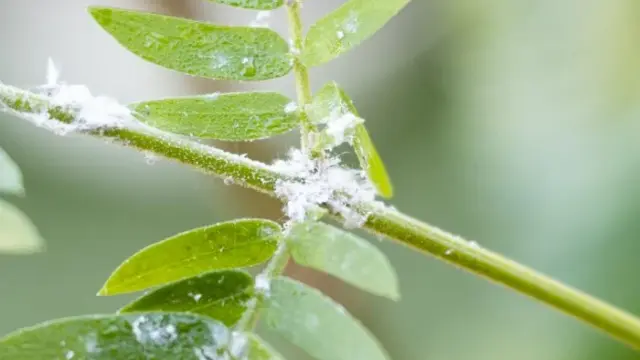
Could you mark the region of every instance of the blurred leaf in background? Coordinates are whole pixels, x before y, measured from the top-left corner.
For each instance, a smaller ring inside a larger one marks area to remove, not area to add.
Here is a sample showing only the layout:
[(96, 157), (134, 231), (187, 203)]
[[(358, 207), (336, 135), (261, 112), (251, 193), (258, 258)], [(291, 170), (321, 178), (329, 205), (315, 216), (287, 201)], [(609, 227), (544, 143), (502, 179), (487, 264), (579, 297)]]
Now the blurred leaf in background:
[[(634, 0), (592, 1), (567, 0), (516, 1), (413, 1), (386, 29), (344, 56), (311, 72), (316, 90), (329, 80), (338, 80), (355, 102), (394, 180), (395, 206), (412, 215), (465, 236), (622, 307), (640, 314), (640, 287), (637, 283), (640, 203), (640, 55), (639, 3)], [(13, 201), (36, 222), (48, 241), (46, 254), (24, 258), (2, 257), (0, 285), (2, 300), (0, 333), (59, 316), (114, 310), (127, 300), (94, 298), (95, 288), (124, 257), (159, 238), (241, 214), (235, 201), (221, 198), (228, 190), (182, 166), (161, 162), (148, 167), (140, 154), (89, 139), (56, 137), (3, 115), (0, 119), (0, 144), (17, 160), (26, 176), (28, 197)], [(376, 241), (396, 265), (403, 295), (399, 304), (354, 290), (341, 288), (346, 295), (362, 299), (355, 315), (385, 343), (393, 359), (560, 360), (637, 359), (637, 354), (570, 319), (511, 293), (389, 243)], [(0, 44), (7, 50), (0, 61), (0, 80), (24, 86), (44, 82), (43, 64), (49, 55), (62, 65), (64, 77), (126, 102), (186, 94), (184, 79), (120, 51), (116, 43), (90, 23), (85, 8), (90, 4), (132, 7), (130, 0), (44, 2), (9, 0), (0, 5)], [(253, 19), (245, 12), (198, 6), (204, 1), (190, 1), (197, 14), (221, 16), (230, 23), (247, 24)], [(305, 1), (305, 23), (310, 24), (343, 1)], [(288, 79), (267, 84), (245, 84), (242, 92), (264, 86), (289, 95), (292, 90)], [(281, 29), (286, 17), (275, 11), (270, 22), (274, 29)], [(238, 199), (260, 211), (259, 196)]]

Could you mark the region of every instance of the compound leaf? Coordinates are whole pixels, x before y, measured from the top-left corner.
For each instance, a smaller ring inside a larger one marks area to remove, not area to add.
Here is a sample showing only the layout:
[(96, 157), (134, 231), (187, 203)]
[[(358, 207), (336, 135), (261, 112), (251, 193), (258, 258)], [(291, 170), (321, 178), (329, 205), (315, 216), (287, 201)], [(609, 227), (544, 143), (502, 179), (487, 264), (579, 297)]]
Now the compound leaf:
[(142, 296), (124, 307), (119, 311), (123, 313), (149, 311), (187, 312), (208, 316), (222, 322), (227, 326), (233, 326), (240, 319), (247, 308), (246, 302), (252, 297), (254, 286), (253, 278), (245, 271), (228, 270), (226, 271), (213, 272), (183, 280), (161, 287)]
[(210, 271), (246, 267), (260, 264), (272, 256), (282, 235), (280, 226), (272, 221), (260, 219), (242, 219), (234, 221), (225, 222), (184, 232), (142, 249), (124, 262), (114, 271), (100, 291), (98, 295), (112, 295), (133, 292), (191, 277)]
[(130, 106), (138, 119), (154, 127), (177, 134), (232, 141), (247, 141), (261, 139), (284, 133), (294, 129), (299, 125), (296, 111), (290, 111), (288, 105), (292, 103), (290, 99), (283, 95), (272, 92), (250, 92), (248, 93), (231, 93), (216, 95), (167, 99), (137, 103)]
[(357, 320), (345, 311), (343, 307), (318, 291), (290, 278), (280, 277), (271, 280), (270, 292), (264, 313), (267, 324), (276, 332), (314, 357), (320, 360), (387, 360), (388, 356), (382, 347), (369, 331)]
[(104, 7), (90, 7), (89, 10), (94, 19), (124, 47), (141, 58), (169, 69), (196, 76), (215, 79), (238, 80), (266, 80), (284, 76), (292, 69), (292, 63), (287, 42), (275, 32), (266, 28), (224, 26), (155, 14)]
[(22, 173), (17, 165), (1, 147), (0, 149), (0, 193), (7, 193), (17, 195), (23, 195), (25, 191), (24, 189)]
[(0, 253), (21, 254), (27, 254), (42, 251), (44, 247), (44, 243), (38, 231), (29, 218), (20, 210), (11, 204), (0, 199)]
[(209, 0), (209, 1), (247, 9), (266, 10), (272, 10), (280, 7), (284, 4), (284, 0)]
[(298, 264), (323, 271), (366, 291), (395, 300), (399, 299), (398, 281), (395, 271), (387, 258), (380, 250), (364, 239), (330, 225), (318, 222), (307, 222), (294, 225), (287, 238), (289, 249), (293, 258)]
[[(364, 124), (360, 123), (355, 126), (352, 144), (361, 166), (366, 172), (370, 181), (374, 184), (379, 194), (385, 198), (389, 198), (393, 196), (393, 187), (383, 162), (374, 145)], [(357, 110), (352, 101), (340, 86), (334, 82), (330, 82), (321, 88), (315, 96), (309, 110), (309, 116), (313, 122), (318, 123), (325, 121), (329, 118), (336, 117), (350, 113), (359, 117)]]
[(257, 341), (241, 333), (232, 333), (220, 322), (193, 314), (152, 312), (146, 313), (111, 315), (94, 315), (60, 319), (17, 331), (0, 340), (0, 352), (3, 360), (82, 359), (101, 360), (124, 359), (170, 359), (193, 360), (227, 358), (237, 358), (247, 351), (251, 352), (246, 358), (256, 360), (267, 360), (260, 351), (255, 351), (257, 356), (251, 356), (252, 350), (261, 344), (253, 345)]

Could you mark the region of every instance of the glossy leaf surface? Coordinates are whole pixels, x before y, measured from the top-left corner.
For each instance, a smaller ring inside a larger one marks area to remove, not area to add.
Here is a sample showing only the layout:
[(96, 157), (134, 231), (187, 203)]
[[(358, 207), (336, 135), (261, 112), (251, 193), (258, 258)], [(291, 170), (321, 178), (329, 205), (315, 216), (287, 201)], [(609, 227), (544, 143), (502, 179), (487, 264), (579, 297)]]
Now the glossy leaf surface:
[(215, 79), (240, 80), (263, 80), (276, 78), (286, 75), (291, 69), (292, 65), (287, 42), (275, 32), (267, 28), (247, 27), (229, 27), (156, 14), (102, 7), (90, 7), (90, 12), (96, 21), (122, 45), (136, 55), (146, 60), (169, 69), (196, 76)]
[(398, 280), (395, 271), (387, 258), (380, 250), (364, 239), (330, 225), (318, 222), (307, 222), (294, 225), (287, 239), (290, 252), (296, 263), (328, 273), (352, 285), (374, 294), (387, 297), (394, 300), (399, 300)]
[(303, 62), (308, 66), (316, 66), (326, 63), (351, 49), (370, 37), (380, 29), (406, 5), (411, 1), (409, 0), (350, 0), (337, 9), (321, 19), (310, 28), (305, 39), (305, 46), (302, 56)]
[(232, 326), (241, 318), (247, 307), (246, 303), (251, 297), (253, 293), (253, 278), (245, 271), (230, 270), (209, 273), (180, 281), (161, 287), (142, 296), (120, 310), (121, 313), (130, 312), (153, 311), (186, 312), (196, 313), (214, 318), (228, 326)]
[(247, 141), (267, 138), (287, 132), (296, 128), (299, 124), (296, 112), (288, 111), (287, 104), (292, 103), (290, 99), (280, 94), (271, 92), (250, 92), (248, 93), (230, 93), (217, 95), (166, 99), (138, 103), (130, 105), (138, 119), (154, 127), (173, 133), (221, 140), (236, 141)]
[(50, 359), (54, 360), (73, 359), (102, 360), (137, 359), (170, 359), (193, 360), (214, 359), (245, 356), (251, 360), (268, 360), (260, 351), (254, 351), (259, 356), (250, 356), (254, 348), (260, 349), (261, 344), (243, 334), (232, 333), (220, 322), (193, 314), (167, 313), (139, 313), (120, 315), (98, 315), (77, 317), (57, 320), (15, 332), (0, 340), (0, 355), (3, 360), (39, 360)]
[(343, 307), (318, 291), (290, 278), (278, 277), (271, 281), (270, 295), (267, 299), (267, 305), (264, 311), (264, 315), (268, 325), (276, 332), (314, 357), (320, 360), (388, 360), (387, 354), (370, 332), (357, 320), (347, 313)]
[(142, 249), (117, 268), (100, 291), (98, 295), (112, 295), (137, 291), (199, 275), (210, 271), (246, 267), (259, 264), (270, 258), (276, 249), (277, 243), (281, 237), (281, 227), (276, 223), (268, 220), (256, 219), (243, 219), (216, 224), (184, 232)]

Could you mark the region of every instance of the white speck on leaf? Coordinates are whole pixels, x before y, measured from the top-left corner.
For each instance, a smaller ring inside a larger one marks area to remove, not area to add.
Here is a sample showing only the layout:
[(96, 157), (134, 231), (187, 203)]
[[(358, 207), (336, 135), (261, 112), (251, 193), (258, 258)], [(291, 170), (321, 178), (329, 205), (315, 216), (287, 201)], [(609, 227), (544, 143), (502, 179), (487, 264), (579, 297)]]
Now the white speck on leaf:
[(343, 27), (344, 31), (348, 33), (353, 34), (357, 32), (359, 27), (359, 21), (357, 13), (353, 12), (352, 12), (347, 20), (344, 24)]
[(256, 291), (258, 291), (266, 295), (268, 295), (270, 291), (270, 280), (267, 276), (263, 274), (260, 274), (255, 277), (255, 287)]
[(331, 147), (335, 147), (340, 145), (345, 142), (351, 143), (353, 138), (353, 131), (356, 125), (363, 123), (365, 121), (349, 112), (338, 116), (331, 117), (327, 122), (325, 133), (330, 136), (332, 140)]
[(202, 298), (202, 294), (198, 293), (193, 293), (191, 292), (187, 294), (196, 302), (200, 302), (198, 301)]
[(298, 110), (298, 106), (297, 103), (292, 101), (287, 104), (286, 105), (284, 109), (285, 113), (289, 114), (292, 113), (296, 112)]
[(65, 354), (65, 359), (69, 360), (73, 359), (74, 355), (75, 357), (75, 352), (72, 350), (68, 350)]
[(140, 316), (131, 323), (133, 332), (138, 342), (142, 344), (151, 343), (157, 345), (167, 345), (176, 340), (178, 336), (176, 327), (172, 324), (163, 324), (161, 320), (144, 316)]
[(214, 69), (220, 69), (225, 67), (228, 65), (229, 61), (226, 55), (217, 53), (215, 53), (214, 55), (213, 53), (211, 65)]

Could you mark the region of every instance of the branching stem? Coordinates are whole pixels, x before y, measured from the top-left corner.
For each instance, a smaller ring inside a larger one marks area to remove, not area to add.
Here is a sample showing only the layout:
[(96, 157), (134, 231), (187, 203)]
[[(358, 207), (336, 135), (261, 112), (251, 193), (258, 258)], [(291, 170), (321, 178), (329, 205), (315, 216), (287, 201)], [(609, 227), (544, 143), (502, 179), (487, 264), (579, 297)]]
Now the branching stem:
[[(417, 220), (378, 203), (358, 203), (350, 206), (368, 217), (363, 227), (367, 230), (448, 262), (455, 266), (529, 296), (572, 316), (635, 348), (640, 348), (640, 319), (584, 293), (459, 237)], [(151, 152), (183, 163), (223, 178), (232, 178), (234, 182), (273, 196), (276, 182), (280, 180), (295, 181), (263, 164), (188, 140), (145, 131), (137, 128), (124, 128), (92, 129), (84, 132), (94, 136), (116, 140), (127, 146)], [(53, 105), (48, 98), (0, 84), (0, 109), (30, 120), (49, 116), (47, 122), (72, 123), (76, 115), (75, 111)], [(304, 67), (297, 66), (296, 73), (301, 103), (308, 101), (308, 79)], [(267, 269), (273, 264), (272, 271), (264, 275), (273, 276), (281, 273), (288, 257), (285, 250), (283, 255), (277, 255)], [(295, 24), (298, 7), (290, 8)], [(253, 327), (255, 319), (247, 323)]]
[[(312, 97), (309, 78), (307, 70), (298, 57), (298, 53), (302, 51), (304, 45), (303, 38), (302, 24), (300, 10), (300, 3), (295, 0), (288, 2), (287, 9), (289, 21), (289, 25), (292, 47), (292, 56), (294, 56), (294, 71), (298, 105), (298, 112), (300, 120), (301, 130), (301, 148), (311, 153), (310, 134), (316, 130), (309, 120), (306, 110), (306, 106), (310, 103)], [(273, 277), (281, 275), (284, 271), (290, 258), (285, 240), (283, 239), (279, 245), (278, 249), (265, 268), (259, 275), (260, 280), (270, 282)], [(259, 294), (254, 302), (247, 311), (237, 326), (240, 330), (247, 330), (255, 328), (259, 319), (261, 305), (268, 294)]]

